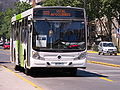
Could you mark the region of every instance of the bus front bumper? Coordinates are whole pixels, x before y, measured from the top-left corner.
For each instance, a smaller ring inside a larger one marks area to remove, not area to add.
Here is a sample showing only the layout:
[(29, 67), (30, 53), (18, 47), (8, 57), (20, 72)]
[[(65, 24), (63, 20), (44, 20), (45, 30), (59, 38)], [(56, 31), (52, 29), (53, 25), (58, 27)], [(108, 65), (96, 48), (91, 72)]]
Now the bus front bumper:
[(79, 60), (67, 61), (69, 60), (65, 61), (49, 61), (37, 60), (32, 58), (31, 62), (29, 63), (31, 63), (30, 66), (31, 67), (54, 67), (52, 68), (57, 67), (71, 67), (82, 68), (86, 68), (86, 59)]

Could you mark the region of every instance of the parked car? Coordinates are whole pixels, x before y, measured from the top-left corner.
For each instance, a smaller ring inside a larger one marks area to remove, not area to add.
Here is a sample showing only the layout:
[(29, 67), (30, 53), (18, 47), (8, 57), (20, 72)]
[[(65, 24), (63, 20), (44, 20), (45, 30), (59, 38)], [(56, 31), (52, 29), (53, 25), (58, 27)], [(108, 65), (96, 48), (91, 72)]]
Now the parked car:
[(3, 42), (1, 40), (0, 42), (0, 46), (3, 46)]
[(4, 49), (9, 49), (10, 47), (10, 42), (5, 42), (5, 44), (3, 46)]
[(103, 56), (104, 54), (108, 54), (113, 55), (111, 54), (117, 55), (117, 49), (113, 43), (114, 42), (100, 42), (98, 46), (98, 54), (99, 56), (102, 52)]

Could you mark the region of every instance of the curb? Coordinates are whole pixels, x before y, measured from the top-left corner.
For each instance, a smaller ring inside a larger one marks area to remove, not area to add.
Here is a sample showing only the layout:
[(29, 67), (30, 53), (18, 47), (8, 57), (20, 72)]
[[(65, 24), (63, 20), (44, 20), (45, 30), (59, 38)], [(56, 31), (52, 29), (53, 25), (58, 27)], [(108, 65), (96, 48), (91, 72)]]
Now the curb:
[(96, 51), (87, 51), (87, 53), (99, 53)]

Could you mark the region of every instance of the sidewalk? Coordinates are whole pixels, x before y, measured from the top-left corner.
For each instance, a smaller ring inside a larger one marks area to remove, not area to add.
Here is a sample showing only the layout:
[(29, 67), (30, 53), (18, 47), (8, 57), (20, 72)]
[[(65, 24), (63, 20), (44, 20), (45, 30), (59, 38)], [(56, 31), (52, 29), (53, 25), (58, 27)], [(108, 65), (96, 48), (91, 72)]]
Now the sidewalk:
[(38, 89), (26, 82), (14, 74), (12, 71), (8, 70), (2, 66), (0, 64), (0, 90), (38, 90)]

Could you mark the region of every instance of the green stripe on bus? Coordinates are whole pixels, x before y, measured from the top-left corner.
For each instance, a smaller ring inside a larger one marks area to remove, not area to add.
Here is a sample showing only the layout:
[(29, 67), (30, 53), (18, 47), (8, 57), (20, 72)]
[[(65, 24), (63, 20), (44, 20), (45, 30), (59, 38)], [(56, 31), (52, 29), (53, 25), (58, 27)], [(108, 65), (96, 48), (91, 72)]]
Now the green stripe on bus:
[(16, 15), (16, 20), (22, 19), (21, 18), (21, 14), (17, 14), (19, 15)]
[(23, 48), (21, 42), (20, 44), (20, 53), (19, 51), (20, 55), (20, 66), (23, 67), (24, 67), (24, 61)]
[[(19, 40), (16, 40), (16, 52), (20, 61), (18, 62), (20, 62), (20, 66), (23, 67), (24, 67), (24, 62), (23, 49), (22, 45)], [(18, 55), (18, 53), (19, 53), (19, 54)]]
[(17, 39), (16, 41), (16, 47), (15, 48), (17, 54), (18, 52), (18, 45), (19, 41)]

